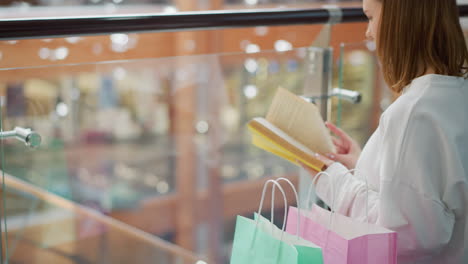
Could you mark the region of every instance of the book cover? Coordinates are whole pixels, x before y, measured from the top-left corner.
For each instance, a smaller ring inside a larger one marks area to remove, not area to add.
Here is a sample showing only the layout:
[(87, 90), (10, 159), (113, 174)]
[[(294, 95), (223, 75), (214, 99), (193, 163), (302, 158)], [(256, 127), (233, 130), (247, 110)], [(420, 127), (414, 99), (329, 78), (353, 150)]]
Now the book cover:
[(273, 99), (272, 103), (265, 118), (255, 118), (248, 123), (248, 127), (252, 134), (252, 143), (258, 147), (281, 157), (297, 165), (297, 160), (317, 171), (321, 171), (326, 169), (326, 165), (321, 161), (315, 158), (315, 153), (323, 154), (335, 152), (331, 137), (325, 125), (318, 108), (313, 104), (306, 101), (300, 97), (282, 88), (279, 88)]

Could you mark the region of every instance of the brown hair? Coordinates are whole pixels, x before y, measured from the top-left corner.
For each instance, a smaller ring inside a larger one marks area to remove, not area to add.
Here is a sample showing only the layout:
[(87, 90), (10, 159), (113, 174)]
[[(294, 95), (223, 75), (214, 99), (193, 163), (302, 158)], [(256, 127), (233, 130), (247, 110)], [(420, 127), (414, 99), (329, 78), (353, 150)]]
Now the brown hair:
[(436, 74), (464, 77), (467, 75), (468, 52), (460, 22), (456, 0), (376, 0), (382, 2), (382, 11), (377, 39), (377, 52), (382, 65), (383, 74), (386, 82), (395, 92), (400, 93), (404, 87), (411, 83), (413, 79), (423, 75), (429, 68), (433, 68)]

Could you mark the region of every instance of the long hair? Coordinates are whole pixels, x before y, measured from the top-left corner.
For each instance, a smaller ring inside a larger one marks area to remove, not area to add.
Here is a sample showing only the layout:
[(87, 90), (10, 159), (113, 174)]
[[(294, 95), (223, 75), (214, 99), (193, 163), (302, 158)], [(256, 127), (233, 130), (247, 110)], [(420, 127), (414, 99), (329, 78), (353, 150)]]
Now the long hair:
[(467, 77), (468, 50), (460, 23), (458, 7), (455, 0), (379, 0), (382, 4), (382, 9), (379, 32), (377, 38), (377, 53), (382, 65), (382, 69), (385, 80), (392, 89), (398, 93), (414, 79), (424, 74), (430, 68), (434, 69), (436, 74), (463, 77)]

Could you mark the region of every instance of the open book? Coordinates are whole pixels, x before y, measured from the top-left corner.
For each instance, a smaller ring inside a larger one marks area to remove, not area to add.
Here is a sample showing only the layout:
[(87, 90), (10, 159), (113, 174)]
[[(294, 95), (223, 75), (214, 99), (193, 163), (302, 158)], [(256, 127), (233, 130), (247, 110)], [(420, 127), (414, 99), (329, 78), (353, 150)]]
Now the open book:
[(279, 88), (268, 111), (266, 118), (255, 118), (248, 123), (248, 127), (252, 134), (252, 143), (256, 146), (270, 152), (296, 164), (298, 159), (302, 163), (317, 171), (321, 171), (326, 169), (326, 165), (321, 161), (315, 158), (315, 153), (325, 154), (335, 152), (331, 137), (326, 127), (318, 109), (315, 105), (306, 101), (300, 97), (282, 88)]

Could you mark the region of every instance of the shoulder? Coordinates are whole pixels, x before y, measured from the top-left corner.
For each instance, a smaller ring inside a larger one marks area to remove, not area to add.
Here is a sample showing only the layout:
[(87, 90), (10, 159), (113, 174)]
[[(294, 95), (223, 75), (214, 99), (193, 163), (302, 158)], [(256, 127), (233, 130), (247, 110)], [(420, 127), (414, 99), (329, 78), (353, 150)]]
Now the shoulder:
[(468, 111), (468, 104), (466, 103), (468, 99), (468, 82), (462, 78), (451, 77), (447, 76), (441, 76), (437, 78), (433, 78), (426, 82), (424, 86), (414, 90), (413, 94), (418, 94), (410, 96), (415, 99), (411, 104), (409, 121), (415, 125), (425, 122), (435, 125), (444, 131), (453, 131), (461, 127), (465, 134), (467, 133), (466, 120), (466, 114)]
[(450, 79), (447, 81), (438, 81), (431, 78), (427, 78), (414, 83), (385, 111), (380, 120), (379, 129), (380, 140), (390, 148), (395, 153), (394, 161), (400, 160), (402, 155), (406, 148), (414, 148), (418, 145), (417, 149), (423, 151), (423, 149), (433, 149), (437, 146), (445, 146), (449, 145), (453, 148), (458, 148), (461, 146), (468, 146), (468, 124), (466, 114), (468, 111), (468, 95), (468, 87), (467, 82), (454, 79)]
[(415, 79), (402, 95), (395, 101), (385, 114), (385, 121), (395, 124), (401, 124), (408, 122), (423, 120), (431, 120), (438, 123), (450, 123), (457, 124), (465, 119), (464, 115), (468, 110), (468, 81), (462, 78), (438, 75), (429, 75)]

